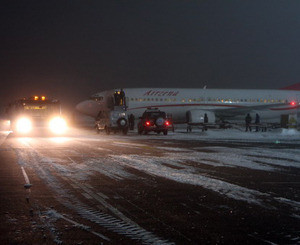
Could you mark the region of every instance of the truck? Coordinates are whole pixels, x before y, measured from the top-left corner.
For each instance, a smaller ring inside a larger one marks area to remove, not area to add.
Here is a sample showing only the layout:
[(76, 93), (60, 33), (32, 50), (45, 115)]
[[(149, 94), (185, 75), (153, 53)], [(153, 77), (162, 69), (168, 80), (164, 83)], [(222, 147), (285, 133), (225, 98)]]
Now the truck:
[(128, 132), (129, 127), (128, 122), (127, 112), (121, 108), (115, 108), (114, 110), (102, 112), (99, 113), (97, 118), (95, 122), (95, 127), (98, 134), (99, 132), (104, 130), (108, 135), (112, 132), (116, 133), (117, 132), (122, 132), (125, 136)]
[(95, 125), (95, 126), (97, 133), (104, 130), (108, 135), (112, 132), (116, 133), (117, 132), (122, 132), (125, 136), (128, 132), (129, 128), (129, 123), (126, 102), (125, 95), (122, 89), (121, 90), (121, 91), (116, 90), (114, 94), (114, 97), (112, 101), (111, 100), (111, 105), (109, 110), (100, 110), (96, 118)]
[(161, 111), (157, 108), (146, 108), (148, 109), (144, 111), (143, 115), (139, 118), (140, 120), (138, 123), (138, 134), (147, 134), (152, 131), (158, 133), (156, 134), (160, 134), (162, 131), (164, 135), (167, 135), (170, 128), (173, 130), (173, 124), (170, 116), (168, 117), (166, 113), (163, 111)]
[(62, 117), (61, 112), (61, 105), (59, 100), (55, 99), (49, 99), (45, 96), (30, 96), (32, 97), (18, 99), (10, 103), (6, 108), (6, 113), (8, 118), (10, 122), (10, 128), (13, 133), (24, 135), (31, 135), (38, 132), (49, 132), (53, 134), (58, 135), (62, 134), (66, 131), (67, 127), (66, 120)]

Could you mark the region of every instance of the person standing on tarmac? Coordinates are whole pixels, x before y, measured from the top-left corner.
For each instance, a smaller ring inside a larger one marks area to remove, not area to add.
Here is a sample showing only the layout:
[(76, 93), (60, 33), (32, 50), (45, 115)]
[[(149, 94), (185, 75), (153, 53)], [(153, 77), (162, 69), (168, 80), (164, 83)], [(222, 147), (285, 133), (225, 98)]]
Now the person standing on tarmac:
[(259, 130), (259, 126), (258, 126), (260, 123), (260, 117), (258, 113), (256, 113), (255, 123), (256, 125), (256, 132), (260, 131)]
[(204, 123), (208, 123), (208, 117), (206, 113), (204, 115)]
[(129, 126), (130, 130), (134, 130), (134, 124), (135, 118), (133, 114), (130, 114), (129, 119), (128, 117), (129, 122)]
[(252, 120), (252, 119), (249, 113), (248, 113), (246, 117), (245, 118), (246, 128), (246, 132), (247, 132), (249, 128), (250, 133), (252, 130), (250, 124)]
[(206, 112), (204, 115), (204, 126), (202, 131), (207, 131), (207, 125), (205, 124), (208, 124), (208, 117)]

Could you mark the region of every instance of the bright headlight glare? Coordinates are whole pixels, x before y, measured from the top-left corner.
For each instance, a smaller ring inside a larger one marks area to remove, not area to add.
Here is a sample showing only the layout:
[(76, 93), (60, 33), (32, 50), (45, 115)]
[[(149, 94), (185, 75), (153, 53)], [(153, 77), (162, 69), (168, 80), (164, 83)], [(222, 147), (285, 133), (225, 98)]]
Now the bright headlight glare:
[(30, 132), (32, 128), (31, 121), (27, 118), (22, 118), (17, 121), (16, 128), (19, 133), (26, 133)]
[(66, 131), (67, 127), (66, 121), (63, 118), (57, 117), (51, 120), (49, 125), (52, 132), (58, 134), (64, 133)]

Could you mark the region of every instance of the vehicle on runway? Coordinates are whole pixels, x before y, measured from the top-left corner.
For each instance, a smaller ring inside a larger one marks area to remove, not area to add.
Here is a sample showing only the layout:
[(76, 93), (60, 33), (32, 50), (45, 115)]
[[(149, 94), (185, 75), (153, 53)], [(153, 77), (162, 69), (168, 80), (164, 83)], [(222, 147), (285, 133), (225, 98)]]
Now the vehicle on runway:
[(128, 118), (126, 111), (122, 108), (115, 108), (114, 110), (110, 111), (105, 111), (107, 112), (100, 111), (98, 115), (95, 123), (95, 127), (97, 132), (98, 133), (103, 130), (107, 133), (105, 134), (109, 134), (112, 132), (116, 133), (116, 132), (120, 131), (125, 135), (127, 134), (129, 125), (128, 122), (127, 118)]
[(143, 114), (138, 124), (138, 133), (141, 134), (147, 134), (152, 131), (157, 133), (158, 134), (162, 132), (163, 132), (164, 136), (168, 134), (168, 130), (171, 126), (171, 124), (169, 120), (168, 120), (165, 112), (161, 111), (156, 108), (148, 108)]
[[(130, 88), (122, 90), (124, 103), (126, 110), (137, 118), (141, 116), (147, 107), (153, 107), (161, 109), (168, 114), (172, 114), (174, 124), (181, 123), (201, 124), (206, 113), (209, 123), (244, 123), (245, 114), (249, 113), (254, 118), (256, 113), (260, 114), (261, 119), (264, 123), (279, 124), (285, 121), (291, 115), (299, 115), (300, 99), (300, 83), (292, 86), (277, 90), (239, 89), (206, 89), (158, 88)], [(108, 90), (92, 95), (89, 100), (83, 101), (76, 106), (77, 110), (85, 114), (95, 118), (99, 113), (112, 110), (116, 101), (114, 97), (115, 92), (120, 90)]]
[(7, 106), (6, 111), (8, 117), (10, 121), (10, 127), (12, 132), (24, 135), (31, 135), (38, 132), (49, 132), (53, 134), (58, 135), (62, 134), (66, 131), (67, 127), (66, 120), (62, 118), (61, 111), (61, 105), (59, 100), (53, 99), (49, 99), (44, 96), (32, 96), (34, 97), (20, 99), (15, 101), (11, 103)]

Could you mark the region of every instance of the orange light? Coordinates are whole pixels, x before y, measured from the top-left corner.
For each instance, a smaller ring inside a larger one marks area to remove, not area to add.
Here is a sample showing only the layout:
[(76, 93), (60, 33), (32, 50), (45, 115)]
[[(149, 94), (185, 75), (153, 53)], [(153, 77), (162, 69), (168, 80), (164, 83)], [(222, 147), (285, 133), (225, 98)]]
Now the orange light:
[(45, 96), (42, 96), (41, 99), (44, 100), (45, 100)]
[(34, 100), (38, 100), (40, 98), (38, 96), (34, 96)]

